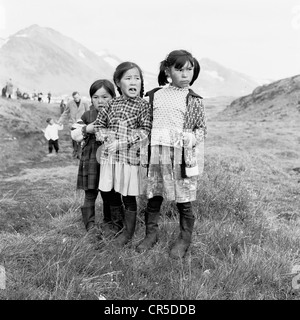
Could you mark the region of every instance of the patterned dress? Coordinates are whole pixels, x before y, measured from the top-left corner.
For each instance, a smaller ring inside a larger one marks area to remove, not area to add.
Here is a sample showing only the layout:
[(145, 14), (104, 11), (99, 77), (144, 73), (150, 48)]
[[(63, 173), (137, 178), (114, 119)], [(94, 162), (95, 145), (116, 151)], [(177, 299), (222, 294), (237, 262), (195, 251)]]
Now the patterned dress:
[[(158, 90), (156, 89), (146, 94), (153, 97), (153, 128), (151, 134), (151, 152), (147, 182), (146, 194), (149, 199), (155, 196), (161, 196), (167, 200), (174, 200), (179, 203), (184, 203), (196, 200), (197, 184), (199, 175), (202, 173), (204, 164), (204, 138), (206, 135), (206, 121), (204, 108), (201, 97), (188, 88), (178, 88), (170, 85)], [(183, 146), (183, 134), (188, 133), (193, 136), (196, 143), (194, 146)], [(187, 171), (187, 167), (192, 167), (194, 164), (198, 169)], [(188, 172), (193, 172), (189, 176)]]
[[(142, 165), (147, 161), (147, 149), (151, 127), (151, 114), (149, 105), (147, 101), (139, 97), (131, 98), (121, 96), (111, 100), (101, 114), (99, 113), (95, 124), (100, 125), (101, 129), (97, 135), (97, 139), (104, 142), (97, 152), (97, 159), (101, 165), (100, 174), (99, 189), (103, 191), (109, 191), (113, 189), (125, 196), (136, 196), (142, 194), (145, 186), (146, 170)], [(116, 152), (110, 153), (107, 147), (108, 144), (117, 140), (118, 147)]]
[[(97, 150), (102, 143), (96, 140), (95, 134), (89, 134), (87, 133), (84, 138), (82, 145), (82, 151), (79, 165), (77, 181), (77, 189), (87, 190), (92, 189), (97, 190), (99, 182), (100, 166), (96, 159), (96, 154)], [(98, 112), (93, 106), (91, 109), (83, 114), (81, 118), (86, 125), (90, 124), (96, 120)]]

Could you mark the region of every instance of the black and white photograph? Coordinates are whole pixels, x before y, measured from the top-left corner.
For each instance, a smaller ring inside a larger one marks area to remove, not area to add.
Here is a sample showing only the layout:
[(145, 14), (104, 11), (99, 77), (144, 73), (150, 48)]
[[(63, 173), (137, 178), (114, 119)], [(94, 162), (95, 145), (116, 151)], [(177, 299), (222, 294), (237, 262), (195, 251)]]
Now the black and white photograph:
[(0, 300), (94, 300), (99, 302), (98, 316), (139, 317), (161, 318), (166, 315), (200, 317), (202, 308), (201, 301), (300, 300), (300, 0), (184, 0), (0, 0), (0, 296)]

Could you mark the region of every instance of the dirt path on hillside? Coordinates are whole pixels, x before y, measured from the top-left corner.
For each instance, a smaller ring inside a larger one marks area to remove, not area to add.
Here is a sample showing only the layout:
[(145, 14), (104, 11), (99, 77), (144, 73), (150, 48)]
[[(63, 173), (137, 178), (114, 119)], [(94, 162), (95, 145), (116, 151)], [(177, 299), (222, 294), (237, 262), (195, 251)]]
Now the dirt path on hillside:
[[(0, 187), (0, 231), (28, 233), (33, 232), (35, 228), (42, 227), (45, 220), (61, 211), (67, 210), (68, 205), (63, 206), (61, 200), (64, 196), (64, 190), (76, 190), (76, 180), (79, 160), (72, 158), (72, 154), (71, 139), (60, 139), (60, 149), (58, 155), (54, 154), (50, 156), (47, 153), (47, 149), (40, 153), (40, 158), (33, 160), (26, 160), (22, 159), (9, 166), (5, 172), (1, 172)], [(58, 205), (54, 205), (56, 201)]]

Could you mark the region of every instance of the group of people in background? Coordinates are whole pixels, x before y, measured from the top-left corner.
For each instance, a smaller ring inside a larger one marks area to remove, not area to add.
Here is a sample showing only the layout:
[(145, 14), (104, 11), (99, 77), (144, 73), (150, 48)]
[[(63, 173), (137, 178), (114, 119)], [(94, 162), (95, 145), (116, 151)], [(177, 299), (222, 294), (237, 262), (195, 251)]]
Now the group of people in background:
[[(15, 92), (16, 98), (19, 99), (27, 100), (32, 99), (35, 101), (43, 102), (43, 94), (42, 92), (36, 93), (34, 89), (34, 91), (32, 94), (31, 98), (30, 95), (30, 94), (26, 92), (22, 92), (18, 87)], [(14, 90), (14, 86), (11, 78), (10, 78), (2, 89), (1, 94), (2, 98), (12, 99), (13, 98)], [(51, 101), (52, 95), (50, 91), (49, 91), (47, 95), (47, 101), (50, 105)]]
[[(96, 80), (89, 89), (91, 104), (83, 102), (78, 92), (73, 93), (73, 100), (67, 104), (58, 121), (57, 126), (61, 126), (67, 120), (73, 136), (73, 156), (79, 159), (77, 188), (85, 191), (84, 203), (81, 207), (83, 223), (89, 234), (96, 237), (109, 237), (118, 248), (131, 242), (135, 232), (137, 217), (137, 197), (143, 195), (148, 199), (145, 211), (145, 236), (135, 249), (139, 252), (151, 249), (159, 239), (159, 222), (162, 200), (175, 201), (179, 214), (179, 236), (170, 251), (170, 257), (183, 259), (191, 243), (195, 219), (192, 204), (196, 199), (198, 179), (204, 168), (204, 140), (207, 132), (205, 113), (202, 97), (195, 93), (190, 87), (198, 77), (200, 70), (199, 62), (186, 50), (174, 50), (161, 62), (158, 77), (158, 87), (146, 93), (144, 91), (144, 81), (142, 69), (134, 62), (124, 62), (118, 65), (113, 75), (113, 83), (106, 79)], [(95, 204), (99, 191), (103, 201), (103, 220), (98, 229), (95, 221)]]

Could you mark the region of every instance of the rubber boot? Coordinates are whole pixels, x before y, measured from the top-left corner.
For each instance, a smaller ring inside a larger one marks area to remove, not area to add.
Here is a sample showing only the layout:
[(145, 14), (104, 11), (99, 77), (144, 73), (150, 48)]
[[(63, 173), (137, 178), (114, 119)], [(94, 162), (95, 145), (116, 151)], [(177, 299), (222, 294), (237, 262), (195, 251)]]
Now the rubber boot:
[(180, 232), (178, 237), (170, 252), (170, 257), (176, 259), (183, 259), (191, 243), (193, 229), (195, 220), (194, 216), (192, 212), (192, 207), (186, 208), (183, 207), (182, 204), (178, 204), (177, 206), (179, 210), (180, 216)]
[(116, 233), (120, 231), (119, 228), (114, 228), (114, 227), (111, 216), (111, 211), (110, 207), (109, 202), (105, 201), (103, 201), (103, 220), (100, 226), (102, 234), (105, 238), (110, 238), (114, 236), (115, 236)]
[(136, 222), (137, 211), (130, 211), (125, 209), (124, 212), (124, 227), (121, 234), (118, 236), (114, 244), (119, 247), (121, 247), (127, 244), (132, 238), (135, 230)]
[(136, 251), (140, 253), (149, 249), (154, 246), (154, 245), (158, 240), (158, 223), (160, 215), (160, 211), (154, 211), (154, 210), (147, 207), (145, 211), (145, 217), (146, 235), (145, 237), (140, 244), (136, 247)]
[(111, 220), (112, 225), (111, 228), (114, 234), (115, 235), (119, 233), (122, 230), (123, 226), (124, 211), (123, 206), (110, 206)]
[(82, 216), (83, 222), (87, 231), (88, 231), (94, 227), (95, 227), (95, 206), (90, 206), (92, 207), (81, 207)]
[(110, 206), (108, 201), (103, 201), (103, 223), (111, 223), (112, 221), (111, 217), (111, 213)]

